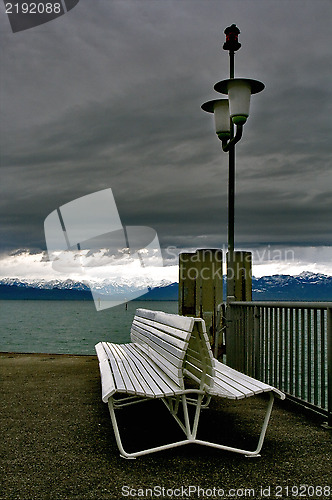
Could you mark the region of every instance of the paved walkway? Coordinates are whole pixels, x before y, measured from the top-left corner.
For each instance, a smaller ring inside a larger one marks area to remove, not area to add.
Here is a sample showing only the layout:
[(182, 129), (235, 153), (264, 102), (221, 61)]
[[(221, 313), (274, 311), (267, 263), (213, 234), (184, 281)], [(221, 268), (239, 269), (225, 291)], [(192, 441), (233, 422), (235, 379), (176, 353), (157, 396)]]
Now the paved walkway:
[[(321, 419), (293, 411), (284, 401), (275, 405), (262, 453), (261, 458), (249, 459), (242, 456), (209, 448), (189, 445), (133, 460), (126, 460), (120, 457), (115, 442), (107, 407), (100, 399), (100, 382), (97, 358), (93, 356), (0, 354), (0, 420), (1, 428), (0, 451), (0, 499), (62, 499), (112, 499), (239, 498), (326, 499), (331, 491), (331, 449), (330, 432), (320, 428)], [(254, 447), (266, 403), (262, 398), (251, 398), (247, 401), (234, 402), (217, 400), (202, 416), (202, 438), (227, 441), (230, 445)], [(165, 441), (172, 432), (179, 433), (178, 428), (160, 401), (153, 401), (122, 410), (119, 419), (128, 450), (137, 449), (141, 443), (154, 445), (161, 444), (154, 432), (155, 424), (165, 429)]]

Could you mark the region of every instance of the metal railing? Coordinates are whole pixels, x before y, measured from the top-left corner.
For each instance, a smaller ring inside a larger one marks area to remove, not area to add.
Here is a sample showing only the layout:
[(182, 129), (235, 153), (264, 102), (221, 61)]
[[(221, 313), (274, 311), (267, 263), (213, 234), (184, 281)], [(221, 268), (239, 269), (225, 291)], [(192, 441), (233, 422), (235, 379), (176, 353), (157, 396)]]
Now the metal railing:
[(226, 348), (227, 364), (236, 369), (276, 387), (298, 402), (328, 416), (328, 426), (332, 424), (332, 303), (314, 302), (243, 302), (237, 301), (227, 304), (226, 325)]

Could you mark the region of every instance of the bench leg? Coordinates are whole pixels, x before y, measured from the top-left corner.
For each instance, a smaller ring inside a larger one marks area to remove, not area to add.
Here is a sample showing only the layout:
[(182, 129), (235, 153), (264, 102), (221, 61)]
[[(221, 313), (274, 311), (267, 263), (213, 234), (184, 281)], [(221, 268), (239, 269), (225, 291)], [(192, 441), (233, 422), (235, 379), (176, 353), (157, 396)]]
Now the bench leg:
[(259, 438), (258, 445), (255, 451), (251, 453), (247, 453), (246, 456), (249, 457), (255, 456), (259, 456), (259, 452), (261, 451), (263, 444), (266, 432), (270, 418), (273, 406), (274, 400), (274, 393), (270, 391), (270, 396), (268, 405), (267, 409), (263, 423), (260, 436)]
[(181, 421), (177, 414), (179, 406), (180, 397), (177, 398), (174, 406), (173, 401), (167, 402), (164, 398), (162, 399), (179, 425), (186, 435), (186, 439), (136, 452), (128, 453), (124, 450), (122, 443), (115, 413), (116, 405), (115, 406), (112, 396), (108, 401), (108, 405), (112, 423), (116, 440), (121, 456), (128, 459), (133, 459), (139, 456), (177, 447), (196, 442), (196, 437), (202, 401), (204, 395), (200, 394), (199, 393), (196, 405), (193, 427), (191, 428), (186, 395), (181, 395), (181, 400), (183, 408), (184, 418), (184, 422)]
[(199, 444), (212, 447), (242, 454), (248, 457), (259, 457), (263, 444), (266, 432), (271, 414), (274, 401), (274, 396), (273, 392), (270, 392), (270, 397), (267, 409), (264, 420), (262, 426), (260, 435), (257, 447), (254, 451), (250, 451), (237, 448), (230, 447), (228, 446), (195, 439), (195, 444)]
[[(169, 398), (163, 398), (162, 400), (165, 405), (168, 409), (178, 424), (185, 434), (189, 441), (193, 441), (196, 437), (200, 412), (202, 406), (202, 402), (204, 395), (200, 394), (196, 400), (189, 400), (185, 394), (181, 396), (182, 407), (184, 416), (184, 422), (179, 418), (178, 413), (180, 400), (180, 396), (176, 396), (175, 405), (173, 399)], [(191, 427), (189, 413), (188, 408), (188, 404), (192, 404), (196, 407), (193, 425), (192, 430)]]
[(177, 422), (186, 435), (186, 439), (152, 448), (131, 453), (127, 453), (124, 449), (122, 443), (118, 427), (115, 413), (115, 409), (112, 398), (109, 399), (108, 404), (110, 414), (115, 435), (116, 440), (121, 456), (128, 459), (132, 459), (144, 455), (192, 443), (211, 447), (245, 455), (247, 457), (258, 457), (263, 445), (265, 436), (272, 410), (274, 399), (274, 395), (271, 391), (269, 401), (258, 442), (257, 448), (253, 451), (245, 450), (207, 441), (201, 440), (196, 438), (203, 395), (198, 395), (193, 424), (191, 427), (186, 396), (187, 395), (181, 395), (184, 417), (184, 422), (182, 422), (172, 407), (164, 399), (163, 401), (166, 405)]
[(114, 431), (116, 440), (121, 456), (127, 459), (135, 459), (136, 457), (156, 452), (184, 445), (189, 443), (191, 441), (184, 440), (152, 448), (131, 453), (127, 453), (124, 449), (122, 443), (119, 431), (116, 418), (114, 405), (112, 399), (113, 398), (109, 398), (108, 403), (109, 410)]

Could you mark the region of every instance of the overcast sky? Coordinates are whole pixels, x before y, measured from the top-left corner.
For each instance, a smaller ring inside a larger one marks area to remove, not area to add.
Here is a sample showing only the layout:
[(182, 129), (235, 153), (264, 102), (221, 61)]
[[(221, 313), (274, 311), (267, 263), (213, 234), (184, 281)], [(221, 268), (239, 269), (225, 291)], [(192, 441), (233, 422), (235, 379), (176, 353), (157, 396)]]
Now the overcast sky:
[(1, 147), (1, 193), (0, 202), (1, 251), (8, 264), (7, 254), (22, 248), (37, 253), (45, 250), (44, 220), (56, 208), (82, 196), (111, 187), (123, 225), (129, 226), (149, 226), (157, 232), (166, 262), (169, 256), (168, 247), (180, 249), (223, 247), (227, 246), (227, 205), (228, 155), (222, 151), (214, 131), (212, 116), (201, 111), (201, 103), (220, 96), (213, 89), (215, 82), (229, 77), (229, 56), (222, 48), (225, 28), (234, 22), (239, 28), (242, 47), (236, 54), (235, 76), (253, 78), (265, 83), (265, 91), (252, 97), (251, 113), (237, 148), (236, 179), (236, 248), (256, 251), (256, 261), (266, 251), (294, 249), (298, 272), (307, 269), (331, 274), (332, 216), (332, 71), (332, 1), (324, 0), (82, 0), (70, 12), (46, 24), (13, 34), (2, 3), (0, 7), (1, 77), (0, 97)]

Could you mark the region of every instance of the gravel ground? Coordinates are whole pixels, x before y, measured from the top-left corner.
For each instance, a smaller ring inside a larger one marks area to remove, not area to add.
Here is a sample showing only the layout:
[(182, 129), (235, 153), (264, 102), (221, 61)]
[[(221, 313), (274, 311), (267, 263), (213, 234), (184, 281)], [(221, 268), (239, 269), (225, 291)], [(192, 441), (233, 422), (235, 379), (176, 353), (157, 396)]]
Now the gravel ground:
[[(276, 402), (260, 458), (251, 458), (206, 447), (191, 445), (160, 452), (133, 460), (126, 460), (120, 457), (115, 441), (107, 406), (101, 401), (98, 362), (95, 356), (1, 353), (0, 358), (0, 400), (1, 438), (0, 443), (1, 499), (41, 500), (46, 499), (119, 499), (123, 498), (164, 499), (248, 498), (323, 499), (332, 497), (331, 474), (331, 433), (321, 427), (322, 419), (303, 412), (286, 402)], [(199, 437), (249, 449), (255, 447), (266, 405), (266, 399), (259, 397), (237, 402), (217, 400), (202, 415)], [(156, 446), (182, 435), (161, 401), (152, 401), (120, 410), (118, 416), (126, 450), (133, 451), (149, 445)]]

